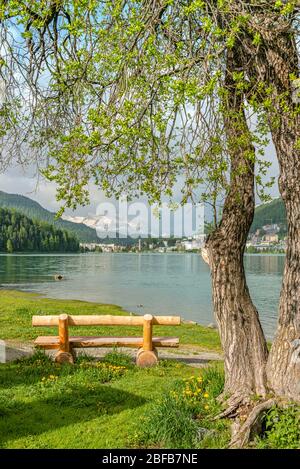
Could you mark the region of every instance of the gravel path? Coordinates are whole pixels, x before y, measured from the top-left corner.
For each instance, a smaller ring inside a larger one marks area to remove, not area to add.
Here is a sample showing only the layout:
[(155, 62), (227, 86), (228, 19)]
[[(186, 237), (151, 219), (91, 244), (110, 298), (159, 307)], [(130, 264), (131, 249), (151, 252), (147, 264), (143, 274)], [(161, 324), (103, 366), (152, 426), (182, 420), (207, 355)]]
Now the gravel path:
[[(175, 350), (165, 349), (159, 349), (159, 355), (160, 359), (167, 359), (179, 361), (193, 367), (201, 367), (212, 361), (219, 361), (223, 359), (222, 355), (220, 353), (212, 351), (204, 351), (196, 347), (184, 345)], [(23, 357), (28, 357), (32, 355), (34, 351), (33, 345), (29, 343), (22, 343), (14, 341), (6, 341), (6, 346), (5, 361), (10, 362)], [(91, 348), (84, 351), (85, 354), (93, 356), (97, 358), (101, 358), (107, 354), (112, 348)], [(134, 358), (136, 353), (136, 350), (125, 348), (119, 348), (118, 350), (126, 353), (130, 355)], [(49, 355), (53, 355), (54, 352), (48, 351)]]

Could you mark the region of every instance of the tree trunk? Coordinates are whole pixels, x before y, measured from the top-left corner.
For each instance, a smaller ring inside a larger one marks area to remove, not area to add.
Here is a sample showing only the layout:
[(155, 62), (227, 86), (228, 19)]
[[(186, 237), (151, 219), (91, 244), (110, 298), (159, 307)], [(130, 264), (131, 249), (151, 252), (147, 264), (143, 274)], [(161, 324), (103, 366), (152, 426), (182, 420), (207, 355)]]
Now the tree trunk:
[(251, 394), (266, 395), (266, 383), (265, 366), (267, 358), (267, 350), (265, 338), (260, 324), (257, 311), (251, 300), (246, 281), (243, 262), (243, 257), (248, 234), (253, 219), (255, 206), (254, 185), (254, 162), (255, 150), (252, 144), (243, 108), (244, 98), (243, 93), (237, 91), (232, 73), (239, 68), (238, 51), (235, 49), (228, 52), (226, 80), (225, 87), (228, 92), (228, 96), (224, 105), (224, 119), (229, 153), (231, 160), (231, 175), (230, 188), (225, 201), (221, 223), (208, 239), (206, 245), (212, 280), (214, 310), (219, 330), (224, 353), (225, 373), (225, 389), (223, 393), (231, 396), (229, 403), (238, 403), (247, 400)]
[(300, 138), (300, 120), (297, 129), (291, 122), (282, 115), (280, 128), (272, 133), (273, 139), (279, 159), (281, 170), (279, 181), (280, 192), (286, 207), (288, 227), (287, 249), (282, 288), (280, 298), (278, 324), (277, 332), (271, 350), (267, 368), (268, 380), (272, 389), (279, 395), (295, 399), (300, 401), (300, 153), (295, 150), (296, 137)]
[[(272, 136), (280, 166), (279, 189), (286, 208), (288, 229), (286, 258), (279, 307), (278, 327), (275, 339), (271, 349), (267, 370), (270, 386), (277, 394), (300, 401), (300, 249), (300, 153), (299, 149), (300, 135), (300, 124), (299, 111), (293, 101), (293, 90), (290, 75), (298, 76), (299, 72), (296, 46), (290, 31), (287, 31), (272, 44), (267, 54), (277, 78), (271, 81), (274, 87), (274, 105), (277, 112), (276, 124), (271, 119), (271, 128)], [(283, 94), (287, 110), (282, 110), (280, 103)]]
[(259, 80), (269, 87), (269, 94), (261, 97), (261, 102), (265, 97), (272, 98), (272, 108), (267, 111), (272, 137), (276, 150), (280, 168), (279, 189), (286, 208), (288, 229), (286, 260), (279, 306), (278, 326), (275, 339), (271, 349), (267, 366), (268, 385), (278, 395), (300, 400), (300, 144), (300, 125), (299, 108), (300, 100), (296, 98), (294, 87), (291, 79), (299, 76), (299, 68), (297, 48), (295, 41), (294, 32), (289, 21), (281, 16), (274, 17), (274, 12), (269, 13), (265, 11), (253, 17), (255, 27), (260, 29), (262, 43), (258, 50), (253, 50), (251, 35), (243, 40), (245, 62), (244, 66), (248, 68), (249, 78), (254, 82), (254, 89)]
[[(279, 121), (272, 131), (272, 135), (280, 166), (279, 189), (286, 208), (288, 229), (286, 258), (279, 307), (278, 325), (275, 339), (272, 346), (267, 367), (267, 375), (270, 386), (276, 394), (300, 401), (300, 153), (297, 149), (297, 142), (300, 138), (300, 120), (298, 116), (291, 119), (290, 113), (280, 115)], [(293, 109), (292, 102), (289, 97), (289, 108)]]

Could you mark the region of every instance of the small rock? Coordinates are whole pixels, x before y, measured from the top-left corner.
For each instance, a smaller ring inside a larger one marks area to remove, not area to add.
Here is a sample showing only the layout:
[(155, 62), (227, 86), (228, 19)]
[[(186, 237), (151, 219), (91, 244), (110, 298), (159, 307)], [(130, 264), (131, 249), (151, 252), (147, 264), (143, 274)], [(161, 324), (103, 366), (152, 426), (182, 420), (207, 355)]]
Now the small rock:
[(217, 325), (215, 323), (211, 323), (207, 325), (207, 327), (213, 329), (217, 329)]
[(208, 429), (203, 427), (199, 427), (197, 430), (197, 440), (199, 441), (203, 440), (204, 437), (211, 436), (217, 433), (216, 430), (212, 429)]

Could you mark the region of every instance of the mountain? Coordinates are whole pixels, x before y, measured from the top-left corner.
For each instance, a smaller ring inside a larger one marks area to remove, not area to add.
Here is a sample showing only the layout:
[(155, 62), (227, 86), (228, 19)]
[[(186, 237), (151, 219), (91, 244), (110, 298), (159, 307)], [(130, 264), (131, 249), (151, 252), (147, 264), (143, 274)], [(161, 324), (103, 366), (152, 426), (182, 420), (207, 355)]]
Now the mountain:
[(74, 223), (70, 221), (61, 219), (55, 219), (55, 214), (45, 209), (38, 203), (27, 197), (16, 194), (11, 194), (1, 191), (0, 192), (0, 208), (14, 209), (34, 220), (43, 221), (47, 223), (52, 224), (57, 228), (66, 230), (77, 236), (80, 242), (99, 242), (95, 229), (93, 229), (81, 223)]
[(268, 203), (266, 203), (256, 207), (254, 219), (251, 228), (250, 232), (254, 232), (258, 229), (264, 227), (262, 226), (273, 224), (277, 224), (281, 226), (286, 230), (286, 224), (287, 226), (286, 217), (286, 212), (285, 207), (281, 198), (277, 198)]
[(98, 215), (87, 217), (81, 217), (79, 216), (73, 217), (65, 215), (64, 214), (63, 219), (75, 223), (81, 223), (92, 228), (96, 230), (100, 239), (107, 237), (117, 239), (122, 238), (120, 239), (130, 238), (129, 233), (136, 236), (149, 237), (142, 230), (143, 228), (147, 229), (149, 228), (144, 226), (145, 222), (141, 220), (136, 220), (130, 221), (123, 219), (119, 219), (112, 217), (111, 218), (105, 215)]
[[(98, 218), (96, 217), (91, 217), (75, 216), (71, 217), (73, 216), (65, 215), (65, 214), (61, 216), (63, 220), (71, 222), (75, 224), (82, 224), (94, 229), (94, 231), (97, 227)], [(106, 219), (109, 221), (110, 223), (110, 219)]]
[[(55, 213), (49, 211), (44, 208), (38, 203), (27, 197), (20, 195), (7, 193), (0, 190), (0, 208), (14, 209), (22, 213), (32, 219), (52, 224), (57, 228), (67, 230), (78, 237), (80, 242), (101, 242), (97, 234), (96, 227), (98, 231), (105, 239), (105, 235), (114, 238), (115, 228), (115, 221), (102, 216), (88, 217), (75, 217), (65, 216), (64, 219), (55, 219)], [(255, 210), (255, 215), (250, 232), (254, 232), (259, 228), (265, 225), (272, 224), (278, 224), (286, 228), (286, 214), (284, 205), (281, 198), (277, 198), (268, 203), (257, 206)], [(125, 231), (130, 225), (132, 232), (138, 232), (139, 227), (127, 221), (127, 226), (119, 226), (119, 232)], [(123, 243), (127, 244), (130, 239), (122, 239)]]
[(13, 209), (0, 208), (0, 252), (14, 253), (15, 252), (79, 252), (79, 243), (77, 237), (65, 230), (59, 229), (52, 224), (31, 219), (25, 215)]

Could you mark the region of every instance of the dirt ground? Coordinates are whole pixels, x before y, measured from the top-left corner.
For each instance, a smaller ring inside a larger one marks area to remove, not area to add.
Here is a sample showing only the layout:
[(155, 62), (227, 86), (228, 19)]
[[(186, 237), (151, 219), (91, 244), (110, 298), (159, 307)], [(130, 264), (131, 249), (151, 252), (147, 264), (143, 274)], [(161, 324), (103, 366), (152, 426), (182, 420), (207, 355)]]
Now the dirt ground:
[[(222, 360), (222, 355), (216, 352), (210, 351), (204, 351), (194, 346), (186, 346), (184, 345), (175, 350), (169, 349), (158, 349), (159, 359), (169, 359), (179, 361), (193, 367), (201, 367), (212, 361), (218, 361)], [(10, 362), (24, 357), (28, 357), (32, 355), (34, 351), (34, 346), (30, 343), (23, 343), (10, 340), (6, 342), (5, 359), (1, 361)], [(91, 348), (83, 350), (81, 349), (76, 351), (78, 353), (83, 353), (87, 355), (93, 356), (96, 358), (101, 358), (110, 351), (113, 350), (110, 348)], [(134, 358), (136, 354), (136, 350), (128, 348), (118, 348), (118, 351), (127, 353)], [(48, 355), (54, 355), (54, 351), (48, 351)]]

